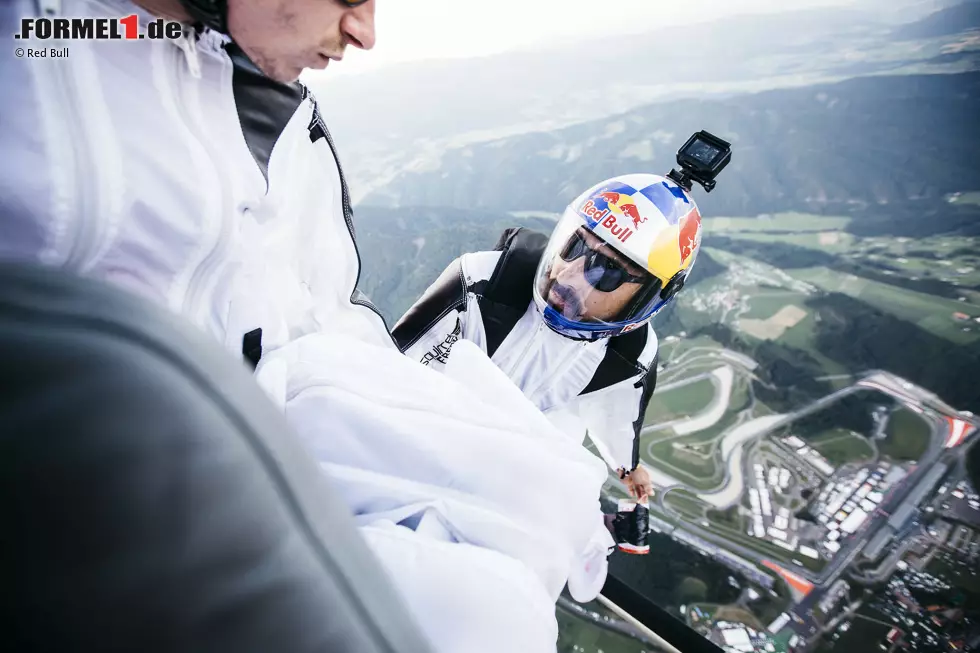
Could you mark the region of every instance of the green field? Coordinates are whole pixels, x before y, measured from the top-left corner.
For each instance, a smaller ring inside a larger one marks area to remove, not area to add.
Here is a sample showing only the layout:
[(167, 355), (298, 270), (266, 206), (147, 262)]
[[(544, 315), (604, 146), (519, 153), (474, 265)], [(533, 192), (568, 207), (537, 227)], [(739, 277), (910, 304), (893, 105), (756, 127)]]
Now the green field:
[(658, 378), (658, 387), (654, 392), (645, 414), (644, 423), (649, 424), (661, 423), (695, 415), (701, 412), (710, 404), (715, 392), (714, 385), (710, 378), (706, 378), (669, 390), (661, 391), (660, 389), (665, 384)]
[(705, 218), (704, 223), (706, 233), (723, 232), (757, 232), (778, 231), (811, 232), (843, 231), (852, 219), (848, 217), (831, 217), (792, 212), (772, 214), (768, 217), (729, 217)]
[(954, 319), (953, 313), (961, 312), (973, 317), (980, 316), (980, 305), (955, 300), (904, 289), (848, 274), (843, 274), (825, 267), (816, 267), (788, 271), (792, 276), (821, 288), (826, 291), (842, 293), (864, 302), (877, 309), (903, 320), (916, 324), (925, 330), (958, 344), (969, 344), (980, 340), (980, 328), (962, 331), (974, 322), (967, 323)]
[(776, 649), (777, 653), (783, 653), (789, 650), (789, 640), (794, 636), (794, 632), (790, 627), (785, 627), (779, 632), (772, 636), (772, 642)]
[(973, 192), (964, 192), (951, 197), (949, 198), (950, 203), (961, 204), (969, 204), (980, 205), (980, 191), (975, 191)]
[(826, 375), (831, 376), (848, 374), (849, 370), (842, 364), (829, 358), (817, 349), (815, 345), (818, 325), (817, 317), (814, 311), (809, 311), (806, 317), (794, 326), (786, 330), (778, 340), (779, 343), (788, 347), (805, 351), (818, 362)]
[(819, 231), (786, 234), (760, 231), (724, 231), (724, 235), (735, 239), (759, 242), (771, 242), (802, 247), (832, 253), (842, 253), (851, 252), (858, 241), (856, 237), (848, 233), (831, 229)]
[(785, 306), (794, 305), (806, 310), (804, 304), (805, 296), (798, 292), (780, 288), (758, 287), (753, 289), (748, 300), (749, 310), (741, 315), (741, 319), (753, 319), (766, 320), (774, 315)]
[(815, 450), (826, 458), (830, 464), (836, 467), (846, 463), (870, 460), (874, 458), (874, 449), (865, 437), (843, 429), (833, 429), (809, 438), (808, 442)]
[(681, 481), (697, 489), (707, 491), (718, 485), (722, 481), (723, 476), (714, 456), (703, 459), (676, 449), (673, 445), (684, 440), (674, 440), (654, 444), (650, 449), (656, 462), (648, 462), (653, 466), (675, 476)]
[[(766, 320), (777, 314), (784, 306), (793, 305), (807, 312), (800, 322), (788, 328), (775, 338), (774, 342), (787, 347), (803, 350), (819, 363), (827, 376), (848, 374), (848, 369), (842, 364), (823, 355), (815, 346), (817, 327), (816, 315), (806, 304), (808, 297), (804, 289), (792, 289), (792, 284), (796, 281), (791, 275), (786, 275), (785, 279), (779, 277), (780, 272), (775, 272), (765, 281), (766, 285), (740, 286), (737, 290), (748, 298), (748, 311), (740, 315), (740, 320), (752, 319), (759, 320)], [(768, 266), (745, 256), (711, 248), (711, 256), (723, 264), (738, 266)], [(696, 319), (704, 319), (693, 310), (685, 310), (682, 306), (682, 315), (693, 323), (697, 323)], [(745, 329), (740, 329), (739, 333), (750, 341), (762, 342), (755, 333), (755, 328), (751, 334)]]
[(657, 441), (651, 446), (647, 444), (651, 440), (641, 441), (641, 455), (652, 454), (654, 460), (647, 463), (659, 468), (697, 489), (706, 491), (712, 489), (722, 481), (724, 472), (718, 446), (712, 447), (710, 455), (705, 455), (706, 448), (698, 448), (697, 453), (678, 449), (674, 444), (681, 444), (692, 446), (704, 445), (718, 439), (728, 429), (735, 425), (737, 418), (736, 412), (728, 412), (712, 427), (683, 437)]
[[(741, 288), (748, 296), (748, 310), (740, 315), (740, 334), (756, 341), (761, 341), (758, 330), (746, 328), (743, 320), (767, 320), (773, 317), (786, 306), (795, 306), (807, 313), (800, 321), (782, 331), (773, 341), (787, 347), (804, 351), (818, 362), (828, 377), (847, 374), (848, 370), (844, 365), (827, 357), (815, 347), (818, 323), (816, 313), (807, 306), (808, 295), (798, 290), (767, 285)], [(727, 252), (717, 258), (745, 264), (753, 259)]]
[(672, 490), (663, 498), (668, 507), (674, 510), (689, 519), (698, 520), (704, 518), (706, 505), (694, 495), (684, 490)]
[[(749, 379), (738, 375), (734, 381), (728, 410), (716, 424), (703, 430), (680, 437), (674, 437), (673, 431), (659, 431), (644, 437), (641, 441), (640, 455), (646, 463), (661, 469), (694, 488), (706, 491), (716, 487), (724, 477), (719, 445), (711, 443), (720, 439), (725, 432), (737, 423), (738, 413), (749, 406)], [(694, 451), (679, 450), (674, 444), (681, 444), (693, 447)]]
[[(706, 511), (705, 516), (708, 521), (721, 527), (733, 530), (741, 531), (743, 527), (743, 518), (739, 513), (739, 505), (734, 505), (724, 510), (710, 510)], [(746, 496), (743, 496), (743, 500), (747, 500)]]
[[(759, 288), (754, 291), (749, 300), (749, 311), (740, 316), (741, 333), (757, 339), (768, 339), (793, 348), (806, 350), (828, 367), (828, 374), (839, 373), (833, 370), (844, 368), (823, 356), (812, 346), (816, 336), (816, 321), (814, 312), (806, 304), (807, 296), (801, 293), (791, 291), (766, 288)], [(744, 320), (770, 320), (787, 306), (795, 307), (806, 313), (796, 324), (773, 332), (772, 337), (762, 338), (756, 329), (749, 329)]]
[(927, 450), (931, 436), (931, 428), (928, 422), (916, 413), (906, 408), (901, 408), (894, 411), (889, 417), (886, 426), (886, 437), (879, 445), (880, 452), (885, 455), (895, 460), (903, 461), (908, 460), (918, 460)]
[[(816, 347), (817, 331), (818, 326), (817, 317), (814, 311), (808, 311), (807, 315), (800, 322), (783, 332), (776, 342), (787, 347), (804, 351), (818, 362), (826, 376), (838, 376), (850, 374), (850, 370), (843, 364), (826, 356)], [(838, 384), (834, 386), (835, 390), (850, 384), (849, 380), (838, 380)]]
[[(948, 299), (941, 309), (943, 319), (920, 325), (947, 338), (952, 330), (957, 342), (970, 343), (980, 337), (980, 327), (960, 324), (949, 325), (951, 312), (960, 310), (976, 318), (980, 310), (980, 239), (955, 236), (934, 236), (917, 238), (889, 236), (859, 237), (845, 231), (851, 218), (821, 216), (793, 213), (782, 213), (766, 217), (705, 219), (706, 233), (753, 243), (772, 243), (826, 253), (867, 268), (869, 277), (883, 275), (912, 281), (929, 280), (942, 281), (959, 290), (967, 305), (973, 304), (972, 308), (951, 308), (950, 302), (958, 301), (959, 297)], [(928, 317), (934, 306), (926, 306), (925, 311), (912, 305), (912, 316), (905, 310), (898, 317), (917, 323)], [(973, 191), (949, 198), (952, 203), (980, 204), (980, 192)], [(884, 303), (905, 301), (884, 297)], [(881, 285), (903, 290), (900, 286), (885, 283)], [(973, 332), (963, 332), (964, 327), (971, 328)], [(712, 257), (725, 260), (716, 256), (712, 247)]]
[(883, 264), (900, 271), (902, 276), (912, 279), (938, 279), (959, 287), (968, 301), (978, 302), (977, 287), (980, 283), (980, 239), (955, 236), (934, 236), (919, 239), (888, 237), (870, 238), (861, 241), (855, 249), (854, 255), (872, 264)]

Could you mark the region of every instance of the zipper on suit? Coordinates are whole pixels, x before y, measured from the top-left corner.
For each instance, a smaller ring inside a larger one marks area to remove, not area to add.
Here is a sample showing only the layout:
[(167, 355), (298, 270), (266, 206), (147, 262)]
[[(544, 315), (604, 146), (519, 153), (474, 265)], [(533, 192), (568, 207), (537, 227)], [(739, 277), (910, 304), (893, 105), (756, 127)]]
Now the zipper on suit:
[(576, 343), (576, 350), (573, 355), (567, 356), (565, 361), (551, 374), (543, 379), (533, 390), (526, 394), (537, 405), (537, 396), (543, 391), (550, 391), (563, 377), (566, 371), (575, 363), (579, 360), (585, 348), (589, 344), (588, 340)]
[(103, 244), (106, 235), (112, 228), (113, 215), (100, 216), (98, 194), (98, 172), (93, 179), (87, 179), (83, 172), (92, 166), (91, 155), (93, 150), (90, 131), (83, 118), (84, 105), (69, 60), (60, 58), (49, 62), (45, 68), (51, 71), (50, 77), (44, 71), (38, 72), (38, 78), (46, 80), (45, 95), (50, 98), (44, 104), (53, 104), (59, 120), (59, 131), (65, 135), (58, 140), (70, 144), (63, 162), (57, 169), (64, 171), (63, 183), (68, 190), (66, 219), (52, 229), (57, 232), (72, 232), (56, 239), (69, 244), (63, 254), (56, 251), (50, 253), (53, 262), (74, 270), (83, 270)]
[[(392, 335), (385, 319), (380, 311), (366, 296), (355, 298), (355, 295), (361, 294), (358, 289), (362, 268), (362, 263), (356, 240), (355, 231), (353, 224), (349, 192), (338, 154), (330, 132), (317, 111), (317, 117), (320, 127), (323, 131), (337, 166), (340, 179), (342, 195), (342, 207), (345, 220), (354, 248), (357, 264), (357, 272), (353, 290), (349, 300), (353, 304), (366, 307), (377, 315), (381, 321), (387, 335), (396, 349), (400, 350)], [(313, 102), (312, 96), (309, 101)], [(314, 111), (316, 107), (314, 102)]]
[[(566, 356), (563, 362), (556, 368), (554, 372), (546, 376), (532, 389), (525, 393), (528, 398), (537, 405), (537, 396), (543, 391), (550, 390), (558, 383), (562, 380), (565, 373), (572, 365), (578, 361), (587, 345), (591, 343), (588, 341), (575, 342), (575, 350), (573, 355)], [(533, 339), (537, 339), (542, 329), (540, 328), (535, 334)], [(539, 320), (540, 324), (539, 327), (544, 327), (544, 322)]]
[(88, 258), (96, 239), (96, 221), (92, 216), (95, 202), (92, 196), (94, 189), (82, 179), (83, 160), (90, 152), (90, 146), (87, 139), (87, 127), (83, 124), (77, 124), (76, 117), (78, 96), (73, 77), (66, 69), (70, 64), (64, 58), (50, 62), (53, 73), (57, 106), (65, 110), (59, 112), (65, 119), (69, 133), (73, 133), (70, 159), (63, 168), (67, 173), (66, 185), (73, 190), (69, 210), (76, 216), (76, 220), (69, 219), (68, 224), (75, 224), (75, 232), (63, 261), (64, 265), (72, 269)]
[(537, 320), (538, 324), (533, 334), (528, 339), (522, 351), (515, 359), (507, 375), (512, 379), (520, 378), (516, 374), (523, 361), (527, 356), (530, 350), (541, 331), (545, 326), (544, 322), (540, 320)]
[(205, 216), (204, 224), (211, 228), (207, 235), (211, 239), (203, 255), (193, 266), (184, 294), (183, 311), (195, 319), (199, 318), (198, 311), (202, 308), (205, 289), (209, 280), (213, 278), (213, 270), (227, 248), (229, 237), (230, 227), (225, 205), (230, 194), (228, 178), (222, 172), (221, 168), (206, 137), (200, 133), (192, 116), (188, 115), (184, 102), (183, 85), (185, 81), (181, 72), (185, 64), (190, 75), (195, 79), (200, 79), (201, 71), (193, 28), (186, 28), (177, 42), (178, 50), (173, 51), (172, 81), (174, 85), (175, 106), (181, 119), (196, 141), (204, 151), (220, 184), (217, 216)]

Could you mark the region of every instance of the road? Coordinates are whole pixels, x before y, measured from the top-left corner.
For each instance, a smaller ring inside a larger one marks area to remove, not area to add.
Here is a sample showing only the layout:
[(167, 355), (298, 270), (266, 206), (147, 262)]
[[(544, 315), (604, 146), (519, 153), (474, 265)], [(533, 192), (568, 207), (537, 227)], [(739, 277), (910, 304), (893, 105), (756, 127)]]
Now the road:
[[(737, 436), (726, 459), (725, 478), (718, 487), (706, 492), (679, 482), (659, 488), (656, 505), (662, 513), (684, 521), (683, 516), (670, 510), (663, 502), (664, 496), (672, 490), (683, 489), (695, 494), (720, 509), (731, 505), (740, 499), (740, 494), (732, 497), (726, 490), (733, 481), (733, 476), (739, 477), (736, 485), (740, 486), (749, 460), (741, 461), (741, 451), (747, 443), (794, 421), (818, 411), (846, 396), (868, 387), (863, 381), (870, 378), (882, 391), (907, 401), (908, 393), (898, 391), (902, 382), (876, 369), (854, 384), (825, 396), (791, 413), (769, 416), (736, 426), (723, 436), (723, 456), (726, 438), (733, 433)], [(900, 483), (905, 489), (898, 498), (894, 495), (888, 499), (889, 509), (885, 511), (879, 510), (861, 532), (861, 537), (852, 540), (853, 544), (848, 548), (851, 553), (841, 552), (835, 555), (831, 565), (818, 576), (802, 568), (796, 572), (813, 582), (822, 584), (829, 578), (835, 576), (839, 568), (850, 562), (856, 554), (899, 505), (904, 497), (916, 484), (932, 463), (937, 461), (945, 441), (944, 422), (934, 422), (930, 447), (914, 472)], [(698, 536), (711, 541), (703, 528), (685, 522), (685, 530), (691, 525)], [(715, 502), (709, 498), (723, 496), (727, 501)]]
[[(944, 449), (949, 425), (944, 418), (949, 417), (969, 422), (975, 428), (980, 428), (979, 421), (950, 407), (933, 394), (885, 371), (873, 370), (858, 377), (853, 384), (820, 398), (793, 412), (747, 421), (742, 420), (721, 436), (725, 477), (719, 486), (706, 492), (689, 486), (655, 468), (656, 460), (648, 449), (649, 464), (665, 481), (650, 506), (652, 515), (677, 521), (676, 530), (692, 535), (754, 563), (758, 564), (770, 558), (752, 548), (730, 540), (688, 520), (668, 507), (663, 498), (673, 490), (685, 489), (721, 509), (736, 503), (741, 499), (742, 480), (751, 461), (741, 454), (748, 444), (785, 425), (821, 410), (847, 396), (863, 390), (876, 390), (889, 395), (921, 414), (927, 409), (940, 417), (929, 419), (932, 430), (929, 447), (912, 472), (892, 489), (860, 531), (850, 538), (846, 547), (837, 553), (819, 573), (798, 567), (787, 569), (813, 583), (814, 587), (793, 609), (795, 619), (790, 622), (797, 633), (808, 640), (821, 631), (812, 617), (812, 612), (829, 587), (853, 564), (868, 542), (883, 528), (888, 527), (888, 520), (906, 501), (935, 462), (947, 462), (951, 469), (967, 447), (950, 450)], [(692, 358), (700, 363), (708, 359), (718, 362), (719, 350), (696, 348), (684, 353), (700, 352)], [(644, 432), (661, 430), (672, 424), (646, 426)], [(676, 363), (692, 361), (682, 355), (671, 366), (676, 369)], [(892, 573), (894, 564), (885, 564), (886, 569), (881, 573)], [(684, 436), (671, 436), (668, 441)]]
[[(659, 474), (655, 481), (664, 492), (674, 489), (686, 489), (700, 496), (719, 509), (723, 509), (738, 501), (738, 496), (731, 497), (726, 489), (736, 475), (738, 479), (736, 484), (741, 485), (742, 475), (741, 450), (744, 445), (780, 427), (820, 410), (848, 395), (857, 392), (861, 389), (855, 384), (825, 396), (793, 412), (775, 416), (765, 416), (766, 422), (747, 428), (753, 422), (740, 421), (721, 437), (723, 449), (722, 455), (725, 462), (724, 477), (717, 487), (706, 490), (700, 490), (687, 485), (675, 477), (668, 471), (655, 465), (656, 458), (651, 451), (652, 443), (647, 446), (647, 458), (655, 463), (650, 466)], [(747, 359), (755, 368), (756, 362), (743, 355), (731, 351), (706, 348), (693, 348), (684, 354), (703, 350), (707, 355), (700, 356), (698, 360), (709, 359), (717, 363), (717, 358), (736, 359), (743, 364)], [(644, 426), (640, 436), (670, 427), (682, 420), (674, 420), (665, 423)], [(734, 433), (733, 448), (729, 452), (724, 451), (725, 440)], [(684, 433), (661, 439), (656, 443), (682, 438), (690, 433)], [(684, 358), (682, 354), (672, 366), (676, 366)], [(724, 501), (712, 501), (710, 497), (722, 497)], [(670, 386), (679, 387), (684, 382), (675, 382)], [(695, 377), (699, 379), (707, 377), (707, 373)]]

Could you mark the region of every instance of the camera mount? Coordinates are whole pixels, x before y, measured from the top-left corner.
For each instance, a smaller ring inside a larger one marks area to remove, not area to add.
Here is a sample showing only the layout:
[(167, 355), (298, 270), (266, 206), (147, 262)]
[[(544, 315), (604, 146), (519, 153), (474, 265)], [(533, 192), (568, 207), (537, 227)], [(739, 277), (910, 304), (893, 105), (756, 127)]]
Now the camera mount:
[(691, 136), (681, 149), (677, 153), (676, 159), (681, 170), (673, 169), (665, 176), (674, 181), (688, 192), (692, 190), (692, 182), (697, 182), (709, 193), (713, 190), (716, 184), (715, 178), (730, 161), (731, 157), (731, 144), (706, 131), (702, 130)]

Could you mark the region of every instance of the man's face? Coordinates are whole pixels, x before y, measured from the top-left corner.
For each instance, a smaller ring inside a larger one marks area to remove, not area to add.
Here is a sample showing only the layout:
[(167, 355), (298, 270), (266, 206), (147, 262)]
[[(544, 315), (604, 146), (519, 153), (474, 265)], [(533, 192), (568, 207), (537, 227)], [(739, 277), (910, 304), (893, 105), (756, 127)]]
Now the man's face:
[[(542, 281), (541, 294), (550, 305), (568, 319), (578, 321), (614, 321), (642, 287), (641, 282), (625, 282), (607, 293), (594, 287), (586, 277), (586, 266), (590, 260), (589, 251), (595, 251), (611, 260), (612, 264), (621, 267), (631, 276), (646, 276), (645, 271), (618, 253), (586, 229), (580, 227), (570, 238), (580, 237), (587, 247), (585, 254), (567, 261), (561, 256), (556, 256), (547, 275)], [(588, 273), (593, 279), (599, 271), (594, 270)]]
[(374, 20), (375, 0), (351, 8), (339, 0), (228, 0), (228, 23), (231, 36), (250, 58), (267, 76), (282, 82), (294, 82), (305, 68), (324, 69), (331, 60), (340, 60), (347, 45), (370, 50), (375, 44)]

